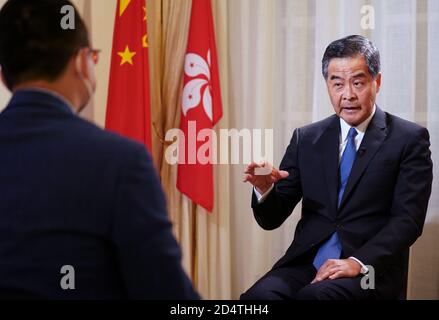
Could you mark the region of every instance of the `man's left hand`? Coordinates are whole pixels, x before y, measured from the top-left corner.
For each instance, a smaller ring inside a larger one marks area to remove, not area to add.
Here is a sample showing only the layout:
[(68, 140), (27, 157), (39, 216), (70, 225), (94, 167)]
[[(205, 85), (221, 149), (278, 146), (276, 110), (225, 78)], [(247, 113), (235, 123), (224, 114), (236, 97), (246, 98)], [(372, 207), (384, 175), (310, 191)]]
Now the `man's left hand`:
[(320, 268), (311, 284), (327, 279), (331, 279), (331, 280), (339, 278), (351, 278), (355, 277), (359, 275), (361, 271), (361, 266), (358, 262), (353, 259), (328, 259)]

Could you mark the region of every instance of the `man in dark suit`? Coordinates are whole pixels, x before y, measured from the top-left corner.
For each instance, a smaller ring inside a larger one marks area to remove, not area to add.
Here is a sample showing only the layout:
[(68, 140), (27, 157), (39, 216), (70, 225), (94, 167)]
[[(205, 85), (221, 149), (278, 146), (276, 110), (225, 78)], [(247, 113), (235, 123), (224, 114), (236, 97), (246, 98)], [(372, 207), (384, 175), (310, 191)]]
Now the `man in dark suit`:
[(422, 233), (432, 182), (432, 164), (430, 156), (428, 131), (422, 127), (382, 111), (375, 103), (376, 95), (379, 91), (381, 81), (379, 52), (369, 40), (361, 36), (350, 36), (333, 42), (327, 47), (322, 62), (322, 69), (330, 98), (336, 114), (319, 122), (295, 130), (279, 170), (273, 168), (269, 175), (257, 175), (260, 166), (272, 169), (270, 164), (250, 164), (246, 170), (245, 181), (249, 181), (254, 187), (252, 203), (255, 219), (262, 228), (269, 230), (279, 227), (292, 212), (297, 203), (302, 199), (302, 216), (296, 228), (293, 242), (285, 254), (267, 274), (242, 295), (241, 299), (390, 299), (400, 297), (404, 286), (409, 248)]
[(3, 81), (14, 95), (0, 118), (0, 298), (113, 299), (125, 298), (144, 299), (187, 299), (198, 298), (181, 265), (181, 252), (172, 234), (166, 211), (164, 196), (150, 158), (142, 145), (100, 129), (75, 115), (85, 106), (92, 97), (95, 86), (94, 67), (98, 52), (90, 47), (87, 31), (82, 19), (76, 14), (75, 29), (64, 30), (60, 26), (62, 6), (72, 4), (66, 0), (9, 0), (0, 11), (0, 61)]

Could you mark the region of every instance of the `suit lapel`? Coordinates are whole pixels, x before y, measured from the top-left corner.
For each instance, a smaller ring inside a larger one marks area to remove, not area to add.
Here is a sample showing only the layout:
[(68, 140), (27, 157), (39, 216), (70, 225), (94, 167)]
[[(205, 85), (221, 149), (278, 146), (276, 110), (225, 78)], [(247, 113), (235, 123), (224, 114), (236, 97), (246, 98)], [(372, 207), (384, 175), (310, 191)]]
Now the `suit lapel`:
[(363, 173), (387, 136), (387, 129), (385, 119), (385, 115), (383, 111), (377, 107), (375, 114), (370, 123), (360, 146), (357, 152), (357, 156), (352, 168), (344, 194), (340, 205), (339, 210), (343, 207), (346, 201), (353, 189), (360, 179)]
[(338, 168), (339, 150), (340, 124), (339, 119), (336, 115), (327, 128), (323, 132), (319, 139), (318, 144), (318, 149), (320, 149), (323, 156), (323, 164), (329, 199), (330, 207), (331, 208), (330, 212), (336, 212), (337, 200), (338, 178)]

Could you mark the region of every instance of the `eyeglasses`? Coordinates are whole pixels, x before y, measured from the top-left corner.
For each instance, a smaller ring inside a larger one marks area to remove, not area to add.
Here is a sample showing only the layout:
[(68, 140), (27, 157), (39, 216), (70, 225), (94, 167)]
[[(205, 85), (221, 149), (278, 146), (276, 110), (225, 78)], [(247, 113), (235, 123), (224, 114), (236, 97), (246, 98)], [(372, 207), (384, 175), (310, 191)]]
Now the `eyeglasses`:
[(101, 51), (102, 50), (89, 48), (89, 53), (92, 58), (94, 64), (96, 65), (99, 61), (99, 55)]

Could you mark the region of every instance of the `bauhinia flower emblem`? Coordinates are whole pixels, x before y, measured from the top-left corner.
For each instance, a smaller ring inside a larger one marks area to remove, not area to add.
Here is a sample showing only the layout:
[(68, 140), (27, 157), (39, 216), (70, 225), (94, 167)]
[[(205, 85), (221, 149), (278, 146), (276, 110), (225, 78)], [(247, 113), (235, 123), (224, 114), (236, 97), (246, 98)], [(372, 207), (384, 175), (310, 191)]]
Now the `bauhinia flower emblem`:
[(213, 121), (212, 107), (211, 82), (211, 78), (210, 67), (211, 63), (210, 54), (210, 49), (207, 54), (207, 61), (203, 59), (200, 55), (192, 53), (186, 54), (184, 69), (185, 74), (192, 79), (185, 85), (183, 90), (182, 107), (183, 113), (186, 117), (188, 111), (200, 105), (201, 97), (202, 99), (202, 105), (206, 114), (211, 121)]

